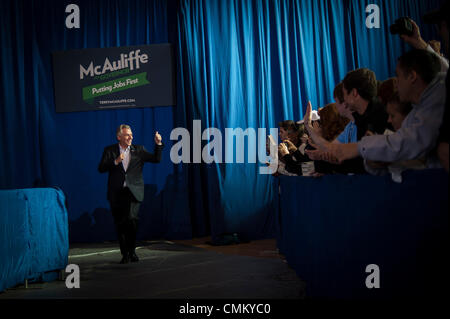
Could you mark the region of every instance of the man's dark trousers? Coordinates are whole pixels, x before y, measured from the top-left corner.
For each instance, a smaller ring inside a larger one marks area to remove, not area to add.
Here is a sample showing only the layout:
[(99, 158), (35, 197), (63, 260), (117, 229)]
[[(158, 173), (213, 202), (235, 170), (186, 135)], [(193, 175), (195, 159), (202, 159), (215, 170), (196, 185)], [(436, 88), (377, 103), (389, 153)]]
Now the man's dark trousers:
[(130, 191), (128, 187), (124, 187), (118, 194), (117, 198), (110, 202), (112, 214), (113, 214), (115, 224), (120, 247), (121, 254), (124, 256), (130, 256), (135, 253), (137, 229), (138, 227), (138, 216), (141, 203), (137, 201)]

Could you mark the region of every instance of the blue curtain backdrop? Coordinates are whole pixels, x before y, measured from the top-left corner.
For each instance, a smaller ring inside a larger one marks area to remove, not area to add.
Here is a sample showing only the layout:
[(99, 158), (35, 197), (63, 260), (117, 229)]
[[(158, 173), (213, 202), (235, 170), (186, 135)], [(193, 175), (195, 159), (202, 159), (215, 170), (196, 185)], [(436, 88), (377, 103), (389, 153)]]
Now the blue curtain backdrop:
[[(397, 37), (389, 34), (389, 27), (399, 16), (410, 16), (418, 23), (425, 40), (438, 38), (433, 28), (422, 23), (421, 14), (439, 6), (440, 1), (380, 0), (362, 1), (226, 0), (55, 1), (0, 1), (0, 43), (1, 49), (0, 112), (2, 164), (0, 168), (0, 188), (24, 188), (36, 186), (58, 186), (67, 195), (71, 241), (88, 241), (114, 239), (114, 230), (105, 193), (107, 176), (96, 171), (104, 147), (115, 142), (115, 129), (121, 122), (132, 125), (136, 142), (152, 150), (154, 131), (159, 130), (166, 145), (161, 164), (148, 164), (144, 171), (146, 194), (141, 213), (140, 238), (187, 238), (227, 232), (238, 232), (249, 238), (273, 237), (278, 188), (274, 177), (258, 174), (259, 164), (246, 163), (238, 164), (172, 164), (169, 154), (173, 142), (168, 139), (174, 127), (187, 127), (193, 137), (193, 120), (200, 120), (202, 129), (216, 127), (224, 134), (226, 128), (271, 128), (284, 119), (301, 119), (308, 99), (316, 108), (332, 101), (332, 90), (348, 71), (358, 67), (367, 67), (374, 70), (379, 81), (393, 76), (397, 57), (410, 48)], [(177, 106), (56, 114), (54, 105), (51, 52), (59, 50), (161, 43), (173, 42), (177, 61)], [(77, 2), (81, 11), (81, 29), (65, 28), (65, 6)], [(365, 28), (366, 6), (373, 3), (380, 7), (380, 29)]]

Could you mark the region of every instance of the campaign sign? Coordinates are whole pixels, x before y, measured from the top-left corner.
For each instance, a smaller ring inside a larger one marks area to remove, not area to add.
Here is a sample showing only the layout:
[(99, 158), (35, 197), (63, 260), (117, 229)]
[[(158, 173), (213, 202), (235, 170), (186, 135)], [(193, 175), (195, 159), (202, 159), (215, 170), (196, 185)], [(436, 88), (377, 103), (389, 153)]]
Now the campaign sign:
[(52, 52), (56, 112), (67, 112), (86, 111), (119, 108), (162, 106), (176, 105), (176, 101), (172, 47), (169, 43), (153, 45), (61, 51)]

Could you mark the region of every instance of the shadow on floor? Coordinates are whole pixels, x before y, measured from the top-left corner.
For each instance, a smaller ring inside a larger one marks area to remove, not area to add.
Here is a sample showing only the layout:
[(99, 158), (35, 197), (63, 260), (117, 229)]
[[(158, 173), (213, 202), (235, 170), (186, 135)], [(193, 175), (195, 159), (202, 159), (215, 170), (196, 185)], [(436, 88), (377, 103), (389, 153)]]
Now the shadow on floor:
[[(304, 299), (304, 284), (282, 258), (274, 258), (273, 241), (259, 242), (223, 247), (208, 247), (203, 239), (195, 241), (153, 241), (141, 242), (137, 252), (140, 262), (122, 265), (118, 263), (121, 258), (117, 243), (112, 242), (100, 244), (79, 244), (70, 248), (69, 263), (78, 265), (80, 270), (80, 289), (67, 289), (64, 280), (30, 285), (31, 290), (20, 287), (9, 289), (0, 295), (0, 299), (65, 299), (82, 298), (109, 299), (114, 298), (127, 299), (131, 298), (160, 299), (217, 299), (228, 298), (239, 299), (243, 298), (266, 299)], [(272, 254), (271, 258), (261, 258), (257, 252), (265, 249)]]

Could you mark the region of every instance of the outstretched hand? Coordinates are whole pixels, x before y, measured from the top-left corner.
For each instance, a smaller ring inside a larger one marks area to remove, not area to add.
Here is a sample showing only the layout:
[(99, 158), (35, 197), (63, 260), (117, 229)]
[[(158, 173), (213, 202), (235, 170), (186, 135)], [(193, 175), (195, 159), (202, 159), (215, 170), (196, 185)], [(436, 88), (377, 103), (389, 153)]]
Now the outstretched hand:
[(312, 126), (311, 125), (312, 119), (311, 121), (312, 113), (312, 106), (310, 101), (309, 100), (307, 106), (303, 120), (305, 128), (309, 131), (309, 130)]
[(155, 143), (158, 145), (162, 145), (162, 138), (160, 134), (159, 135), (158, 131), (156, 131), (154, 138)]
[(306, 150), (305, 153), (313, 160), (321, 160), (329, 162), (335, 164), (341, 164), (343, 161), (354, 158), (359, 156), (358, 148), (356, 143), (340, 144), (328, 143), (325, 149), (310, 150)]
[(331, 152), (320, 150), (316, 149), (318, 150), (305, 150), (306, 155), (307, 154), (310, 159), (315, 161), (317, 160), (329, 162), (334, 164), (338, 164), (340, 163), (339, 161)]
[(336, 158), (339, 163), (341, 163), (346, 160), (354, 158), (359, 156), (358, 145), (357, 143), (337, 144), (330, 143), (329, 148), (329, 150), (332, 156)]

